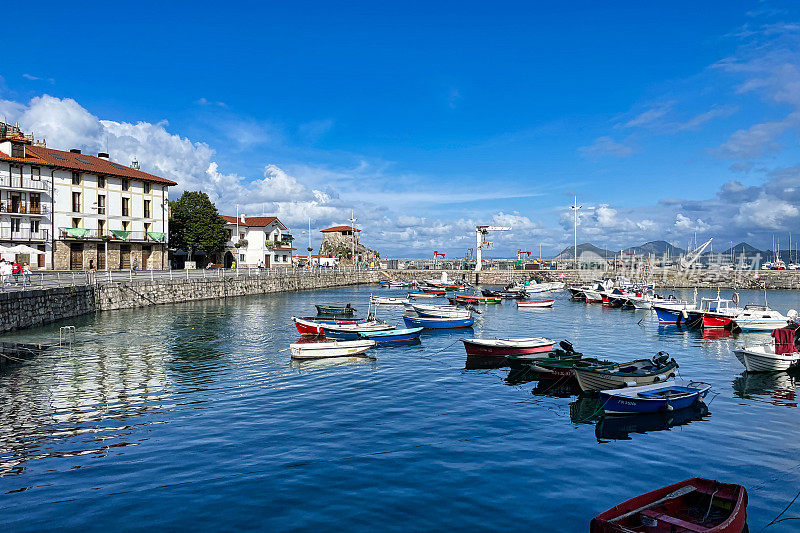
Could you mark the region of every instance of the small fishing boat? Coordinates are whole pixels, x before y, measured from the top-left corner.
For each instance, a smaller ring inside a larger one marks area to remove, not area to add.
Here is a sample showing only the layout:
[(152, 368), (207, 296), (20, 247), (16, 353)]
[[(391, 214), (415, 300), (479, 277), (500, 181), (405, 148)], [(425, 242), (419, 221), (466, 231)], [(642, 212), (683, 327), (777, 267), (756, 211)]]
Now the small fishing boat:
[(365, 339), (361, 340), (347, 341), (331, 341), (315, 343), (298, 343), (290, 345), (291, 357), (295, 359), (312, 359), (342, 357), (348, 357), (362, 354), (376, 345), (376, 341)]
[(774, 372), (785, 371), (800, 364), (800, 353), (797, 348), (796, 332), (794, 327), (776, 328), (771, 335), (774, 339), (773, 343), (748, 346), (734, 349), (734, 353), (737, 358), (745, 367), (748, 372)]
[(587, 391), (613, 389), (645, 385), (666, 381), (670, 378), (674, 378), (678, 365), (666, 352), (659, 352), (651, 359), (643, 359), (614, 364), (605, 368), (575, 367), (573, 372), (582, 390)]
[(445, 318), (423, 317), (418, 317), (404, 316), (403, 319), (408, 328), (423, 327), (425, 329), (455, 329), (472, 327), (475, 320), (473, 317), (465, 318)]
[(685, 323), (690, 322), (690, 313), (697, 309), (696, 305), (687, 301), (671, 299), (666, 301), (652, 303), (651, 308), (656, 311), (658, 321), (660, 325), (667, 325)]
[(446, 296), (446, 291), (442, 289), (434, 288), (422, 288), (421, 287), (420, 292), (430, 294), (436, 296), (434, 297), (443, 296), (441, 297)]
[(512, 287), (516, 289), (524, 290), (528, 294), (551, 292), (565, 289), (565, 283), (561, 282), (539, 282), (531, 281)]
[(406, 295), (408, 299), (433, 299), (438, 297), (437, 294), (422, 292), (410, 292)]
[(725, 483), (701, 478), (692, 478), (635, 497), (617, 505), (593, 518), (590, 525), (590, 533), (633, 533), (668, 532), (740, 533), (746, 529), (746, 510), (748, 499), (746, 490), (742, 485)]
[(577, 359), (565, 358), (561, 360), (543, 359), (535, 361), (531, 361), (529, 365), (532, 370), (539, 373), (542, 377), (559, 379), (564, 378), (569, 379), (574, 378), (573, 369), (580, 368), (607, 368), (613, 366), (614, 362), (595, 358), (584, 358), (582, 357)]
[(360, 332), (358, 334), (359, 338), (372, 340), (379, 344), (398, 343), (407, 343), (419, 341), (420, 334), (423, 330), (422, 326), (413, 328), (397, 329), (382, 331)]
[(468, 356), (503, 356), (523, 354), (539, 354), (550, 352), (554, 344), (553, 340), (542, 337), (536, 337), (532, 338), (483, 339), (470, 338), (472, 339), (461, 339), (465, 347)]
[(574, 361), (582, 358), (583, 354), (576, 352), (569, 341), (563, 340), (559, 342), (558, 347), (548, 352), (542, 353), (512, 354), (507, 356), (508, 363), (512, 369), (531, 369), (531, 365), (537, 362), (558, 361), (564, 361), (569, 360)]
[(746, 305), (743, 311), (733, 319), (732, 328), (744, 331), (769, 331), (786, 326), (793, 317), (796, 317), (797, 312), (793, 310), (788, 311), (790, 316), (785, 316), (766, 305)]
[(347, 339), (358, 339), (359, 333), (366, 332), (384, 331), (396, 329), (395, 327), (383, 322), (372, 321), (368, 322), (355, 324), (322, 324), (323, 334), (326, 338)]
[(709, 383), (678, 380), (663, 383), (659, 382), (651, 384), (618, 389), (599, 390), (599, 396), (606, 414), (630, 414), (664, 412), (681, 409), (692, 406), (700, 399), (705, 397), (711, 388)]
[(447, 318), (467, 318), (471, 317), (471, 311), (456, 306), (446, 305), (436, 306), (438, 305), (415, 304), (411, 304), (410, 306), (420, 317)]
[(403, 298), (380, 296), (370, 295), (370, 303), (377, 305), (403, 305), (409, 303), (409, 301), (407, 298)]
[(583, 292), (585, 299), (586, 303), (602, 303), (603, 298), (600, 292), (596, 290), (592, 289), (584, 289)]
[(352, 307), (350, 303), (345, 304), (315, 304), (318, 314), (325, 315), (336, 315), (351, 316), (355, 313), (356, 309)]
[(735, 317), (743, 312), (743, 309), (735, 306), (738, 302), (738, 295), (734, 294), (734, 299), (727, 299), (720, 297), (719, 292), (715, 298), (702, 298), (699, 306), (696, 310), (689, 313), (689, 324), (702, 326), (704, 328), (730, 328)]
[(531, 300), (529, 301), (517, 301), (517, 308), (549, 308), (553, 307), (554, 300)]
[(354, 324), (366, 322), (366, 319), (339, 319), (323, 317), (292, 317), (291, 319), (295, 325), (298, 331), (302, 335), (310, 336), (317, 335), (323, 335), (322, 325), (326, 323), (329, 324)]
[(502, 299), (522, 299), (526, 298), (526, 293), (523, 291), (499, 290), (494, 290), (484, 289), (480, 291), (484, 297), (498, 297)]
[(460, 303), (462, 302), (466, 303), (481, 304), (500, 304), (503, 298), (497, 297), (478, 296), (460, 295), (456, 295), (454, 299), (455, 300)]

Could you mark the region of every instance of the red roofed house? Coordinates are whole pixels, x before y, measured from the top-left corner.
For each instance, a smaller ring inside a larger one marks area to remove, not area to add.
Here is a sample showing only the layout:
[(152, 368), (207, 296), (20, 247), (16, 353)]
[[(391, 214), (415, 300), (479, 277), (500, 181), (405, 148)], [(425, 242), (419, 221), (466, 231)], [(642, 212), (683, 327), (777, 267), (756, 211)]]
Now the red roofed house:
[(277, 268), (292, 266), (292, 242), (293, 238), (288, 232), (288, 228), (275, 216), (249, 217), (242, 216), (238, 219), (234, 216), (222, 216), (225, 221), (230, 236), (226, 246), (224, 266), (229, 269), (235, 259), (239, 267), (254, 267)]
[(140, 171), (136, 162), (127, 166), (110, 161), (108, 153), (101, 153), (96, 156), (84, 154), (79, 150), (61, 151), (48, 148), (42, 143), (34, 143), (32, 137), (23, 135), (17, 126), (0, 123), (0, 244), (27, 244), (47, 253), (29, 258), (33, 268), (77, 269), (128, 269), (135, 266), (142, 270), (167, 268), (168, 202), (168, 187), (176, 185), (174, 181)]

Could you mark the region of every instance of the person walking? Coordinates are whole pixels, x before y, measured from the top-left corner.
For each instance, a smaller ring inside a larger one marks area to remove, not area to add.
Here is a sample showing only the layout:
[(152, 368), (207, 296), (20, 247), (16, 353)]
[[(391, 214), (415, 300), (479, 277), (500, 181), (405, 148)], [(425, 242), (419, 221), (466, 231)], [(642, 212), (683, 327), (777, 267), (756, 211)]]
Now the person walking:
[(10, 280), (11, 268), (9, 263), (4, 259), (0, 259), (0, 277), (2, 280), (2, 284), (5, 285), (10, 284)]
[(20, 264), (18, 263), (16, 259), (15, 259), (13, 263), (11, 268), (12, 268), (11, 272), (14, 278), (14, 285), (18, 285), (19, 283), (19, 277), (22, 272), (22, 268)]
[(28, 263), (24, 262), (22, 267), (23, 281), (23, 287), (31, 284), (31, 278), (32, 272)]

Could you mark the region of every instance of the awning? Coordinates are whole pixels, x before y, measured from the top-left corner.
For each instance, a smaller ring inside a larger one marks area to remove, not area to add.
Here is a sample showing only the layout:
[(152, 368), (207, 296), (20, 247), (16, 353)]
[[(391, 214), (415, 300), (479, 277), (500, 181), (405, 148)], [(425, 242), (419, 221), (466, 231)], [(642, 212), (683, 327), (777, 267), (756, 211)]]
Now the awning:
[(124, 240), (126, 239), (130, 236), (132, 232), (128, 230), (110, 230), (113, 235), (118, 238)]
[(86, 228), (65, 228), (65, 232), (72, 237), (78, 238), (82, 238), (86, 236), (91, 230)]
[(165, 237), (165, 233), (163, 232), (154, 232), (148, 231), (147, 234), (150, 238), (158, 242), (163, 242)]

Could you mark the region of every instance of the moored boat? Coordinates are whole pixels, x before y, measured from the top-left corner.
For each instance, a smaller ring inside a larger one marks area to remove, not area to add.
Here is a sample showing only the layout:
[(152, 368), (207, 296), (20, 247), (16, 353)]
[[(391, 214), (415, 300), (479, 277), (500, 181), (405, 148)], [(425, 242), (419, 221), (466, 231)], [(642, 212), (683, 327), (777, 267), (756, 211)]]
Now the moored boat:
[(800, 357), (800, 352), (791, 352), (777, 353), (773, 345), (766, 344), (739, 348), (733, 350), (735, 356), (744, 366), (748, 372), (779, 372), (788, 370), (799, 365)]
[(468, 318), (472, 315), (470, 311), (453, 305), (440, 305), (418, 304), (410, 304), (407, 308), (409, 307), (421, 317), (448, 318)]
[(357, 339), (360, 333), (365, 332), (384, 331), (396, 329), (395, 327), (383, 322), (372, 321), (370, 322), (351, 324), (322, 324), (323, 335), (328, 338), (347, 339)]
[(612, 361), (602, 360), (595, 358), (584, 358), (582, 357), (577, 359), (567, 358), (560, 360), (542, 359), (530, 362), (529, 365), (532, 370), (539, 373), (542, 377), (551, 378), (564, 378), (569, 379), (574, 377), (573, 369), (578, 368), (608, 368), (614, 364)]
[(548, 308), (553, 307), (554, 300), (532, 300), (530, 301), (517, 301), (517, 308)]
[(536, 353), (541, 354), (551, 351), (554, 344), (553, 340), (543, 337), (535, 337), (533, 338), (482, 339), (473, 338), (469, 339), (460, 339), (464, 344), (467, 355), (472, 356), (503, 356), (523, 354), (532, 354)]
[(331, 324), (353, 324), (366, 322), (366, 319), (338, 319), (330, 317), (292, 317), (291, 319), (295, 325), (299, 333), (306, 336), (323, 335), (322, 325), (326, 323)]
[(414, 328), (397, 329), (382, 331), (360, 332), (358, 334), (359, 338), (372, 340), (379, 344), (398, 343), (407, 343), (419, 341), (420, 334), (423, 330), (422, 326)]
[[(743, 311), (734, 317), (732, 327), (743, 331), (771, 331), (777, 328), (786, 326), (790, 321), (790, 317), (782, 315), (780, 312), (770, 308), (766, 305), (746, 305)], [(791, 316), (792, 311), (788, 312)]]
[(634, 386), (622, 389), (611, 389), (599, 391), (599, 395), (605, 414), (631, 414), (665, 412), (686, 408), (693, 405), (706, 396), (711, 388), (709, 383), (678, 380), (653, 383), (648, 385)]
[(425, 329), (455, 329), (472, 327), (475, 320), (473, 317), (465, 318), (445, 318), (423, 317), (416, 317), (404, 316), (403, 319), (407, 328), (422, 327)]
[(352, 307), (350, 303), (345, 304), (315, 304), (318, 314), (327, 315), (334, 315), (351, 316), (355, 313), (356, 309)]
[(568, 341), (562, 340), (555, 349), (544, 353), (518, 354), (507, 355), (508, 363), (512, 369), (531, 369), (531, 365), (537, 362), (558, 361), (570, 360), (574, 361), (582, 358), (583, 354), (575, 352), (572, 344)]
[(409, 292), (407, 295), (408, 299), (433, 299), (439, 296), (436, 294), (424, 292)]
[(599, 368), (590, 368), (574, 367), (573, 372), (582, 390), (587, 391), (612, 389), (644, 385), (665, 381), (675, 377), (678, 365), (666, 352), (660, 352), (651, 359), (643, 359), (614, 364), (609, 367)]
[[(688, 321), (690, 325), (698, 325), (704, 328), (730, 328), (735, 317), (743, 312), (742, 308), (736, 307), (736, 302), (738, 302), (738, 295), (734, 294), (734, 299), (727, 299), (720, 297), (719, 292), (715, 298), (702, 298), (697, 310), (690, 312)], [(730, 303), (734, 303), (733, 307)]]
[(503, 300), (499, 297), (475, 296), (462, 295), (456, 295), (454, 299), (458, 302), (470, 303), (487, 304), (498, 304)]
[(348, 357), (362, 354), (376, 345), (374, 340), (363, 339), (365, 340), (343, 341), (330, 341), (314, 343), (296, 343), (290, 345), (291, 357), (295, 359), (311, 359), (341, 357)]
[(747, 525), (746, 509), (748, 500), (746, 489), (742, 485), (724, 483), (702, 478), (694, 478), (672, 484), (632, 498), (598, 515), (590, 523), (590, 533), (641, 533), (678, 531), (712, 533), (742, 533)]
[(380, 305), (403, 305), (409, 303), (409, 300), (406, 298), (402, 298), (370, 295), (370, 303)]

